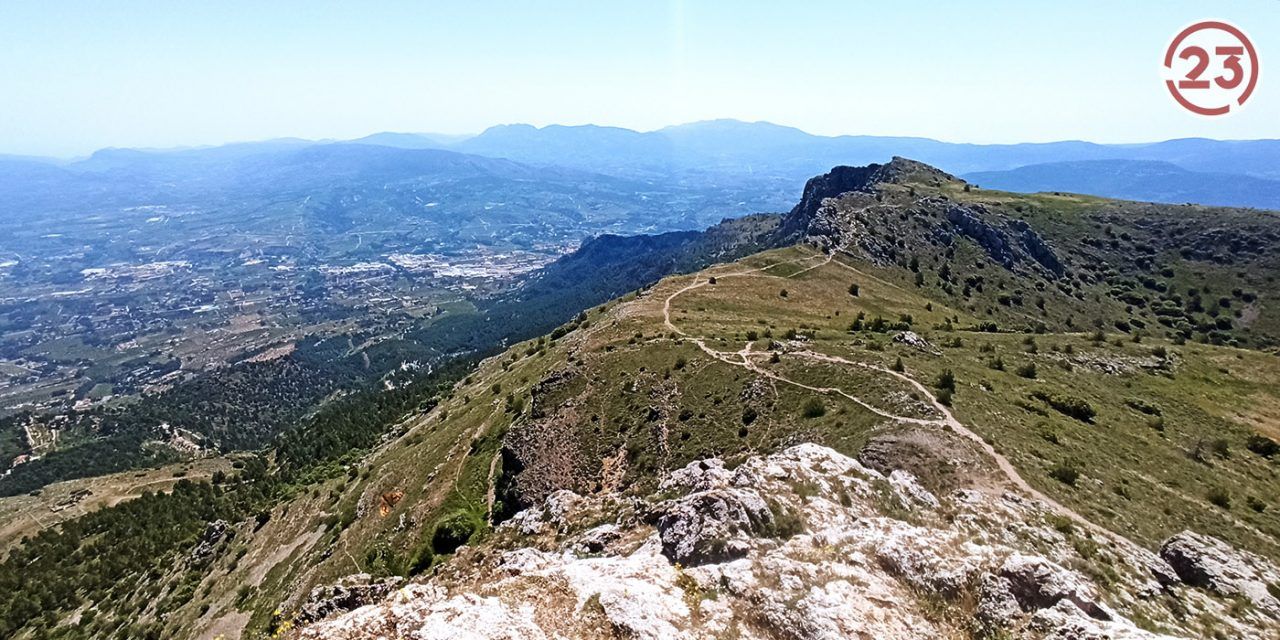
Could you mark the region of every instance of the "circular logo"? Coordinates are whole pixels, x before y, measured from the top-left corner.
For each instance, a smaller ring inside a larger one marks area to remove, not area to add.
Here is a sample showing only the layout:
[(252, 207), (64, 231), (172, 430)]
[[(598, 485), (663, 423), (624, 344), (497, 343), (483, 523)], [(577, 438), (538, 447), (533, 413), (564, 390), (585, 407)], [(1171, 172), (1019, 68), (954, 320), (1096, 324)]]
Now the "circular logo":
[(1164, 75), (1167, 88), (1176, 101), (1191, 112), (1205, 116), (1224, 115), (1245, 104), (1257, 86), (1259, 68), (1257, 52), (1248, 37), (1237, 27), (1221, 21), (1203, 21), (1184, 28), (1171, 42), (1164, 57)]

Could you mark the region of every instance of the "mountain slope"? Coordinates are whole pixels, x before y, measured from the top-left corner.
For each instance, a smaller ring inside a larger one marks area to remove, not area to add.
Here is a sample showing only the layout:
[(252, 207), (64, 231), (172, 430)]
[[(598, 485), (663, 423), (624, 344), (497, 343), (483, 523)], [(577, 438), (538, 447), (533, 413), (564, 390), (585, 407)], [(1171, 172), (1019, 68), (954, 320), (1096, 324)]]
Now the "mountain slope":
[[(819, 442), (885, 470), (905, 469), (942, 496), (962, 488), (993, 492), (1034, 490), (1033, 520), (1063, 536), (1063, 561), (1106, 585), (1106, 605), (1144, 619), (1150, 628), (1193, 630), (1175, 618), (1177, 607), (1201, 608), (1245, 638), (1250, 624), (1268, 625), (1266, 617), (1231, 620), (1229, 599), (1216, 604), (1186, 587), (1173, 588), (1175, 605), (1138, 599), (1123, 585), (1155, 579), (1140, 564), (1117, 570), (1128, 545), (1073, 519), (1104, 525), (1151, 551), (1186, 526), (1197, 527), (1274, 558), (1278, 552), (1274, 508), (1258, 512), (1239, 503), (1266, 498), (1277, 489), (1270, 463), (1244, 448), (1253, 431), (1235, 417), (1240, 406), (1265, 411), (1280, 375), (1274, 357), (1211, 347), (1099, 342), (1080, 334), (998, 334), (930, 329), (958, 316), (957, 327), (975, 321), (962, 311), (927, 302), (896, 270), (849, 263), (807, 249), (761, 255), (692, 276), (669, 279), (635, 299), (587, 315), (586, 322), (554, 341), (531, 340), (486, 363), (435, 412), (407, 425), (404, 435), (367, 461), (371, 472), (352, 507), (359, 515), (334, 542), (333, 557), (356, 556), (362, 570), (391, 574), (453, 548), (441, 531), (463, 530), (462, 538), (478, 543), (486, 516), (540, 506), (559, 490), (647, 495), (659, 489), (659, 478), (693, 460), (715, 455), (735, 464), (758, 451), (771, 451), (799, 442)], [(897, 341), (877, 327), (877, 316), (899, 323), (906, 312), (930, 342)], [(1196, 487), (1209, 473), (1235, 503), (1228, 511)], [(1203, 462), (1187, 454), (1209, 438), (1226, 438), (1232, 455), (1224, 459), (1205, 447)], [(477, 557), (464, 554), (439, 570), (467, 581)], [(950, 410), (933, 401), (944, 369), (954, 372)], [(1097, 413), (1085, 423), (1062, 412), (1076, 398)], [(317, 568), (335, 577), (351, 570), (349, 562), (334, 560)], [(963, 438), (968, 430), (995, 444), (999, 459), (977, 441)], [(386, 496), (402, 493), (383, 517), (375, 508)], [(858, 311), (867, 314), (863, 330), (847, 332)], [(1039, 372), (1027, 379), (1013, 370), (1035, 363)], [(398, 530), (402, 522), (417, 523), (424, 533)], [(847, 294), (850, 281), (861, 283), (858, 298)], [(1229, 380), (1235, 391), (1223, 398), (1220, 383)], [(422, 488), (413, 481), (424, 474), (435, 481)], [(998, 357), (1006, 362), (1006, 372), (989, 367)], [(1066, 484), (1061, 468), (1079, 473)], [(506, 544), (530, 544), (506, 534)], [(1226, 375), (1217, 366), (1238, 361)], [(996, 461), (1008, 460), (1011, 477)]]
[(1006, 171), (970, 173), (964, 176), (966, 180), (991, 188), (1020, 192), (1062, 191), (1133, 200), (1169, 203), (1195, 202), (1208, 205), (1243, 206), (1280, 210), (1280, 181), (1217, 173), (1203, 173), (1188, 171), (1169, 162), (1125, 160), (1104, 160), (1100, 161), (1065, 162), (1030, 165)]
[[(569, 278), (639, 262), (646, 276), (697, 266), (707, 245), (733, 252), (777, 247), (657, 283), (585, 312), (546, 336), (515, 343), (389, 429), (367, 455), (335, 460), (289, 479), (255, 517), (213, 514), (228, 519), (156, 561), (158, 578), (98, 601), (99, 613), (75, 633), (88, 637), (128, 620), (168, 637), (260, 636), (289, 630), (397, 590), (310, 591), (353, 573), (410, 577), (416, 582), (381, 606), (302, 630), (313, 637), (414, 632), (414, 621), (449, 619), (486, 638), (517, 628), (574, 631), (661, 629), (713, 637), (723, 624), (755, 637), (825, 637), (864, 630), (935, 629), (965, 637), (1040, 637), (1083, 627), (1201, 637), (1264, 638), (1280, 618), (1271, 590), (1280, 553), (1280, 489), (1275, 471), (1280, 361), (1258, 348), (1277, 339), (1265, 312), (1274, 301), (1275, 216), (1235, 210), (1148, 205), (1073, 196), (1026, 196), (975, 189), (931, 167), (899, 159), (885, 165), (838, 169), (812, 180), (792, 212), (714, 242), (695, 235), (630, 241), (609, 239), (562, 264)], [(1212, 556), (1239, 570), (1231, 580), (1197, 577)], [(33, 542), (31, 575), (62, 557)], [(507, 618), (533, 601), (547, 608), (544, 619)], [(740, 481), (716, 472), (711, 457), (742, 471)], [(646, 602), (640, 593), (670, 594), (673, 584), (685, 595)], [(617, 249), (636, 250), (629, 260), (607, 261)], [(866, 611), (855, 619), (831, 619), (838, 611)], [(1209, 533), (1255, 558), (1199, 536)], [(250, 474), (230, 486), (258, 486)]]

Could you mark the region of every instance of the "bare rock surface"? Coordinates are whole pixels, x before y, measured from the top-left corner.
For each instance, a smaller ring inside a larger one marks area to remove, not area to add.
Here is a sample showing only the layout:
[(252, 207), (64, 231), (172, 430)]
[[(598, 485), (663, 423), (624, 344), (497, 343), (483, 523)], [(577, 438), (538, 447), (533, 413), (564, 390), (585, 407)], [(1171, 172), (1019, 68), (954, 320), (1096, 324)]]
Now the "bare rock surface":
[(324, 619), (335, 614), (350, 611), (380, 601), (395, 590), (402, 581), (399, 577), (375, 580), (369, 574), (361, 573), (345, 577), (336, 584), (316, 588), (312, 590), (297, 619), (301, 622), (312, 622)]
[[(1150, 551), (1080, 529), (1065, 532), (1052, 526), (1049, 507), (1015, 492), (992, 488), (927, 489), (905, 470), (878, 471), (824, 446), (804, 443), (768, 456), (751, 457), (733, 469), (712, 458), (672, 471), (648, 501), (609, 495), (553, 495), (499, 527), (487, 542), (463, 549), (425, 582), (393, 591), (386, 599), (291, 631), (301, 638), (722, 638), (810, 640), (996, 637), (1035, 640), (1147, 640), (1202, 637), (1215, 633), (1251, 640), (1274, 639), (1275, 620), (1258, 613), (1232, 617), (1230, 597), (1243, 593), (1263, 609), (1271, 568), (1210, 538), (1182, 533), (1165, 546), (1165, 560)], [(1086, 559), (1075, 550), (1085, 542), (1094, 549)]]
[(1280, 620), (1280, 570), (1263, 558), (1234, 548), (1214, 537), (1185, 530), (1162, 543), (1160, 555), (1174, 570), (1179, 578), (1187, 584), (1206, 589), (1223, 596), (1247, 598), (1257, 608)]

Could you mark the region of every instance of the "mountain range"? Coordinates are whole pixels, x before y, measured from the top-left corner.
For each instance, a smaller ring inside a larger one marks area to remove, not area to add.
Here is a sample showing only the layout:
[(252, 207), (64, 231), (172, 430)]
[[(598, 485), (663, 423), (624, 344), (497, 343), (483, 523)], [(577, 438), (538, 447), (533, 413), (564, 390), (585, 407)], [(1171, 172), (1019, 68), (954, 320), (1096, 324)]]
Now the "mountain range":
[[(1018, 190), (1072, 191), (1100, 196), (1235, 206), (1275, 207), (1280, 170), (1280, 140), (1227, 141), (1192, 138), (1140, 144), (1101, 144), (1079, 141), (1009, 144), (950, 143), (921, 137), (863, 136), (821, 136), (773, 123), (714, 120), (674, 126), (647, 132), (593, 125), (536, 127), (522, 124), (494, 126), (476, 135), (381, 132), (347, 142), (285, 139), (193, 149), (139, 151), (110, 149), (73, 163), (14, 156), (0, 157), (0, 186), (8, 197), (25, 183), (64, 185), (67, 176), (56, 171), (58, 165), (85, 180), (109, 182), (124, 172), (126, 178), (204, 178), (221, 173), (225, 179), (258, 175), (265, 181), (290, 178), (275, 171), (301, 158), (292, 157), (307, 147), (369, 145), (417, 152), (442, 151), (509, 160), (539, 167), (558, 167), (655, 185), (722, 189), (727, 198), (742, 198), (760, 206), (784, 208), (785, 198), (810, 176), (838, 164), (863, 165), (897, 155), (915, 158), (990, 186)], [(302, 166), (319, 180), (329, 175), (314, 156)], [(409, 155), (391, 156), (408, 167), (423, 167)], [(387, 160), (364, 156), (372, 165)], [(1004, 177), (994, 172), (1018, 172)]]

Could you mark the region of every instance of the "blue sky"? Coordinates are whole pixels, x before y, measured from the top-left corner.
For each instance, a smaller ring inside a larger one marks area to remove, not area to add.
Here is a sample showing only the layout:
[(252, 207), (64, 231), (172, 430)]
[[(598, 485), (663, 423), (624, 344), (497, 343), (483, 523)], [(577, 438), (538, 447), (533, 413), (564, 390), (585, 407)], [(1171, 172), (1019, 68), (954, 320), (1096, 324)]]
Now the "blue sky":
[[(510, 122), (619, 125), (644, 130), (712, 117), (767, 120), (823, 134), (917, 135), (964, 142), (1008, 142), (1070, 139), (1127, 142), (1194, 136), (1222, 138), (1280, 138), (1280, 81), (1270, 82), (1268, 69), (1280, 69), (1280, 0), (1239, 0), (1231, 2), (767, 2), (567, 2), (142, 2), (18, 2), (0, 1), (0, 153), (72, 155), (107, 146), (169, 146), (284, 137), (351, 138), (382, 130), (462, 133)], [(1259, 50), (1263, 77), (1246, 110), (1222, 119), (1202, 119), (1173, 105), (1159, 78), (1160, 59), (1169, 41), (1183, 26), (1204, 18), (1227, 19), (1247, 31)]]

